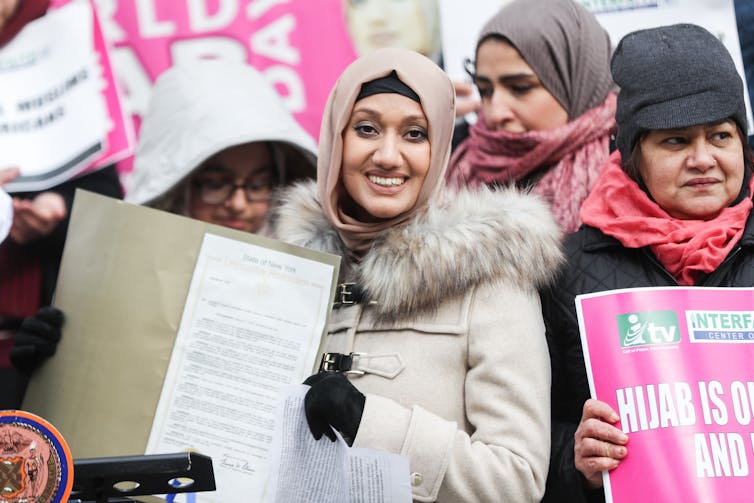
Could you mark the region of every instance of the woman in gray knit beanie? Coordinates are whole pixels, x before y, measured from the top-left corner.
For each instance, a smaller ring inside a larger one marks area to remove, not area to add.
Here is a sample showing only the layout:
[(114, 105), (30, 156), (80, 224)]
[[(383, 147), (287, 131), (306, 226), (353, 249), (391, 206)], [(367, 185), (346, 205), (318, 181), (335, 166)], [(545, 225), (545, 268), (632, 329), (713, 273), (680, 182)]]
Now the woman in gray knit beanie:
[[(747, 125), (742, 81), (726, 48), (711, 32), (693, 24), (677, 24), (631, 32), (618, 43), (611, 65), (613, 78), (620, 87), (617, 105), (617, 151), (612, 154), (580, 212), (584, 225), (565, 241), (568, 262), (556, 287), (542, 293), (542, 301), (552, 365), (553, 446), (545, 501), (580, 502), (602, 500), (603, 474), (617, 468), (631, 451), (640, 456), (641, 437), (634, 437), (633, 448), (615, 410), (608, 403), (590, 398), (574, 301), (577, 295), (628, 288), (689, 286), (710, 287), (754, 287), (754, 220), (752, 216), (752, 161), (745, 134)], [(729, 496), (707, 486), (701, 495), (697, 478), (672, 480), (671, 473), (663, 488), (653, 488), (654, 501), (729, 501)], [(657, 458), (653, 462), (658, 466), (677, 461)], [(645, 463), (637, 456), (632, 463)]]
[(615, 92), (609, 68), (611, 49), (610, 37), (589, 11), (573, 0), (515, 0), (504, 7), (488, 21), (479, 35), (474, 64), (468, 68), (481, 97), (481, 108), (477, 122), (469, 128), (469, 135), (454, 151), (447, 177), (451, 185), (494, 186), (514, 184), (540, 195), (549, 203), (556, 219), (566, 232), (575, 231), (580, 224), (579, 210), (609, 154), (611, 133), (615, 130)]

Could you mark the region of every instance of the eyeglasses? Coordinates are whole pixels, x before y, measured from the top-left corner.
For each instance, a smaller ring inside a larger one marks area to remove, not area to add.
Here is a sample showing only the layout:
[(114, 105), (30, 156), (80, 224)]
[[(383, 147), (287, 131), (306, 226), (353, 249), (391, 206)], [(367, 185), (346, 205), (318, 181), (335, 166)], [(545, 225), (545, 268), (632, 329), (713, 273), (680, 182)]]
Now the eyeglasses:
[(463, 64), (464, 69), (467, 74), (471, 77), (472, 81), (476, 81), (476, 73), (475, 62), (469, 58), (465, 58)]
[(196, 179), (191, 182), (193, 187), (198, 191), (199, 196), (204, 203), (209, 204), (220, 204), (226, 201), (239, 188), (243, 189), (248, 202), (255, 202), (268, 201), (271, 197), (275, 183), (273, 179), (267, 178), (261, 180), (257, 177), (244, 180), (243, 183), (236, 183), (227, 179)]

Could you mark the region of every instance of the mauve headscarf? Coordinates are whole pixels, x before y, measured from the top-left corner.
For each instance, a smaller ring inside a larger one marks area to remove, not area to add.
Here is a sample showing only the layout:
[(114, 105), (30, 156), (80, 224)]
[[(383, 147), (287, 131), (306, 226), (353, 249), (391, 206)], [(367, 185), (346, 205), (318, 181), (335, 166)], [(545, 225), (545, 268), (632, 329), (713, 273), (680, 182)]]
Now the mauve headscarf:
[(490, 19), (480, 32), (477, 47), (493, 34), (502, 36), (514, 45), (545, 87), (567, 112), (569, 122), (557, 128), (516, 133), (486, 129), (482, 113), (469, 131), (469, 137), (458, 146), (451, 160), (447, 178), (451, 185), (502, 185), (529, 179), (532, 192), (541, 195), (550, 203), (554, 216), (565, 232), (575, 231), (580, 226), (579, 209), (609, 156), (610, 135), (615, 129), (615, 101), (614, 85), (610, 71), (611, 43), (607, 32), (590, 12), (573, 0), (516, 0), (504, 7)]
[(490, 35), (500, 35), (511, 41), (526, 62), (535, 72), (544, 86), (568, 112), (569, 121), (576, 118), (586, 111), (602, 103), (614, 85), (610, 71), (611, 43), (607, 32), (587, 9), (573, 0), (515, 0), (505, 6), (485, 24), (479, 35), (477, 45)]
[[(325, 108), (320, 132), (317, 177), (318, 196), (326, 217), (336, 230), (352, 256), (357, 258), (363, 256), (377, 236), (385, 230), (408, 220), (427, 205), (428, 201), (438, 194), (444, 184), (444, 176), (449, 158), (454, 121), (455, 94), (449, 77), (431, 60), (418, 53), (402, 49), (387, 48), (374, 51), (356, 60), (341, 75), (330, 94)], [(410, 210), (391, 219), (374, 222), (363, 222), (343, 212), (342, 207), (344, 191), (341, 181), (341, 171), (343, 146), (342, 135), (349, 122), (356, 98), (364, 83), (389, 75), (392, 71), (421, 98), (421, 106), (429, 124), (430, 166), (415, 205)]]

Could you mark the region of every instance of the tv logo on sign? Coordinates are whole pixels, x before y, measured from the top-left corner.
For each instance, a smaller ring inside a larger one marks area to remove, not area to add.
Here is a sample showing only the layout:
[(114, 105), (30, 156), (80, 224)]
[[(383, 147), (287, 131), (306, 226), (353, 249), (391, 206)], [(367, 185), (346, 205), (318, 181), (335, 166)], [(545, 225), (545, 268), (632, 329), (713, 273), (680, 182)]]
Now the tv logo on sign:
[(621, 339), (621, 347), (632, 347), (650, 345), (680, 343), (680, 328), (675, 311), (669, 310), (653, 311), (639, 312), (617, 315), (618, 326)]

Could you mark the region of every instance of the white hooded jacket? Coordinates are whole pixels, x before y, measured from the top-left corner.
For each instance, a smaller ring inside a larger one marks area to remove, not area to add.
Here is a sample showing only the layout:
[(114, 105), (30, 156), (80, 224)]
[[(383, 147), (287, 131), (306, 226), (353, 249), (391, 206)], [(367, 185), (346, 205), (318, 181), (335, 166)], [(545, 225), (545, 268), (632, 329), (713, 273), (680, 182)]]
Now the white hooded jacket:
[(136, 204), (159, 206), (159, 201), (177, 187), (206, 159), (229, 147), (250, 142), (270, 142), (282, 183), (287, 184), (298, 179), (315, 177), (317, 147), (313, 138), (298, 124), (274, 89), (259, 72), (249, 65), (219, 60), (198, 60), (172, 67), (159, 76), (153, 88), (148, 109), (142, 120), (132, 176), (126, 184), (126, 201)]

